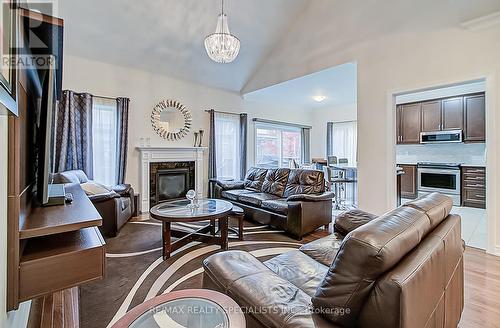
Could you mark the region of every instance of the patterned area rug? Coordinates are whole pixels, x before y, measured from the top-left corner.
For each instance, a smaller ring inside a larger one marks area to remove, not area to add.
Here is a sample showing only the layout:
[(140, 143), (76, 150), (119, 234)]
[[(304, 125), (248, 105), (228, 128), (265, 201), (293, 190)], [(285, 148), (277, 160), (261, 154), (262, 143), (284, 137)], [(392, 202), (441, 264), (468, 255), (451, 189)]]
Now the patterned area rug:
[[(107, 240), (107, 264), (106, 277), (102, 280), (86, 284), (80, 287), (81, 311), (81, 328), (104, 328), (109, 327), (131, 309), (137, 305), (155, 296), (174, 290), (190, 288), (201, 288), (202, 269), (202, 261), (210, 255), (220, 251), (220, 247), (201, 243), (191, 243), (173, 253), (172, 257), (166, 261), (162, 261), (161, 240), (161, 223), (153, 220), (130, 222), (123, 227), (118, 236)], [(247, 250), (262, 261), (282, 253), (300, 247), (301, 243), (287, 236), (281, 231), (273, 230), (266, 226), (259, 226), (245, 221), (245, 240), (241, 241), (231, 238), (229, 242), (229, 249)], [(194, 224), (178, 224), (173, 226), (185, 230), (192, 230), (198, 226)]]

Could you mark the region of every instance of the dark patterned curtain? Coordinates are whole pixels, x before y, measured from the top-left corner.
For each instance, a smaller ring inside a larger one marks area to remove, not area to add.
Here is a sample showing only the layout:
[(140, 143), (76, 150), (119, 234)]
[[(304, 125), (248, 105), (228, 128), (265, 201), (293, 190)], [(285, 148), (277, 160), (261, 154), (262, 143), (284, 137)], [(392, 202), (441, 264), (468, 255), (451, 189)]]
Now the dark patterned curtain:
[[(208, 173), (208, 177), (209, 179), (214, 178), (217, 176), (216, 164), (216, 159), (215, 126), (215, 111), (212, 109), (208, 111), (209, 113), (209, 129), (210, 127), (209, 136), (209, 154)], [(209, 186), (209, 194), (210, 192), (211, 186), (210, 188)]]
[(121, 97), (116, 99), (117, 103), (118, 119), (118, 142), (119, 140), (117, 155), (117, 170), (118, 184), (124, 183), (125, 179), (127, 159), (128, 143), (128, 123), (129, 107), (130, 99)]
[(242, 113), (241, 115), (240, 113), (240, 179), (242, 180), (244, 179), (246, 175), (247, 165), (247, 115), (246, 113)]
[(62, 95), (57, 114), (56, 129), (56, 142), (55, 165), (56, 172), (79, 169), (84, 171), (91, 180), (93, 176), (92, 145), (92, 95), (85, 93), (76, 93), (69, 90), (65, 90)]

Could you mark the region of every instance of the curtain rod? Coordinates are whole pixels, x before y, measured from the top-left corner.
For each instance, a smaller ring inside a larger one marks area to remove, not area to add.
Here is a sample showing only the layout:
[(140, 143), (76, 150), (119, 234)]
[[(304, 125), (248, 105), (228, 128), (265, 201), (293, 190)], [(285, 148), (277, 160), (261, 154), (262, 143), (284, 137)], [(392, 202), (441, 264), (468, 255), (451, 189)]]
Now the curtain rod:
[(106, 99), (115, 100), (118, 98), (121, 98), (119, 97), (112, 97), (108, 96), (94, 95), (92, 93), (92, 97), (102, 98)]
[(257, 118), (253, 118), (253, 120), (254, 122), (270, 124), (281, 125), (294, 127), (299, 128), (308, 129), (312, 129), (312, 126), (305, 125), (293, 123), (276, 121), (272, 120)]
[[(226, 114), (237, 115), (243, 114), (245, 113), (240, 113), (228, 112), (224, 111), (212, 110), (216, 113)], [(206, 110), (204, 111), (208, 113), (212, 111), (210, 110)]]
[(339, 123), (357, 123), (357, 120), (347, 120), (343, 121), (329, 121), (326, 123), (334, 123), (332, 124)]

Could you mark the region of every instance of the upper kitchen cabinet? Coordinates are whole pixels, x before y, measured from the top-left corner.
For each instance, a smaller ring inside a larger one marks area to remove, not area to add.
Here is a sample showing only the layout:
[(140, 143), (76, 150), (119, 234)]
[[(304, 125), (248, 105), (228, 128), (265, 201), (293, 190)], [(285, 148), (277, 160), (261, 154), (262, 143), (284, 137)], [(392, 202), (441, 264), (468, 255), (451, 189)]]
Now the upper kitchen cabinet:
[(441, 100), (436, 101), (431, 101), (422, 103), (421, 111), (422, 121), (422, 131), (428, 132), (435, 131), (441, 131)]
[(442, 121), (441, 130), (462, 130), (464, 126), (463, 103), (463, 97), (456, 97), (454, 98), (450, 98), (442, 100)]
[(412, 104), (407, 104), (398, 106), (397, 117), (397, 121), (400, 126), (396, 130), (400, 132), (397, 137), (397, 142), (400, 144), (410, 144), (419, 143), (421, 128), (421, 103), (414, 103)]
[(485, 142), (485, 94), (478, 94), (464, 97), (464, 120), (465, 124), (464, 131), (464, 141), (469, 142)]
[(396, 129), (397, 133), (397, 144), (418, 144), (420, 141), (420, 132), (431, 132), (451, 130), (463, 130), (463, 142), (485, 142), (485, 94), (482, 93), (438, 99), (415, 103), (403, 104), (397, 105), (397, 125)]

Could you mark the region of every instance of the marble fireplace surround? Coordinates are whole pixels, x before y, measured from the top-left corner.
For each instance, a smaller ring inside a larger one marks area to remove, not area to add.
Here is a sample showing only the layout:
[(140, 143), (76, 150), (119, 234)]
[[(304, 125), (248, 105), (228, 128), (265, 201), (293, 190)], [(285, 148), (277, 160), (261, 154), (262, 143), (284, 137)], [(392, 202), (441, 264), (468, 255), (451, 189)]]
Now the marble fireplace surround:
[(140, 185), (141, 209), (142, 212), (148, 212), (150, 207), (150, 163), (159, 162), (195, 162), (195, 189), (198, 193), (198, 197), (202, 197), (204, 185), (203, 179), (204, 161), (204, 154), (207, 149), (206, 147), (139, 147), (135, 148), (140, 152)]

